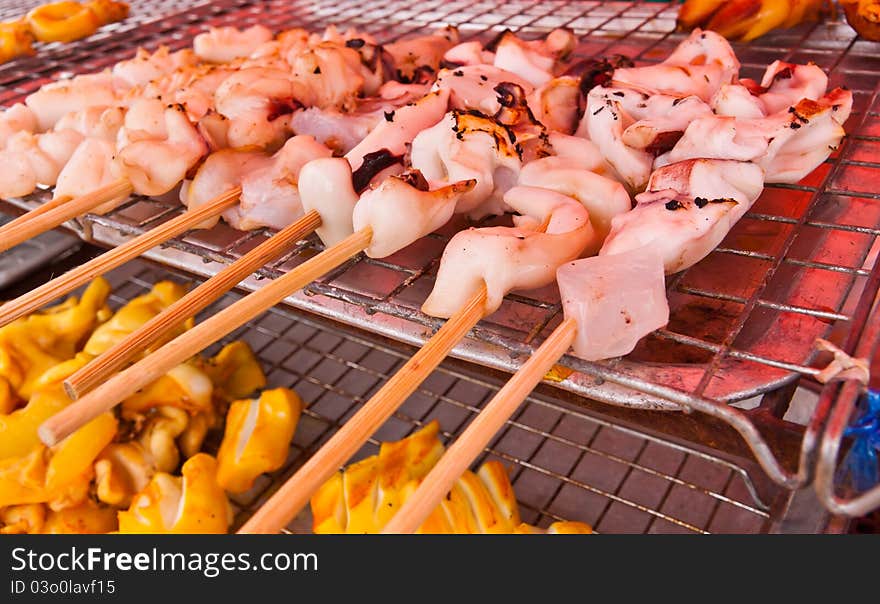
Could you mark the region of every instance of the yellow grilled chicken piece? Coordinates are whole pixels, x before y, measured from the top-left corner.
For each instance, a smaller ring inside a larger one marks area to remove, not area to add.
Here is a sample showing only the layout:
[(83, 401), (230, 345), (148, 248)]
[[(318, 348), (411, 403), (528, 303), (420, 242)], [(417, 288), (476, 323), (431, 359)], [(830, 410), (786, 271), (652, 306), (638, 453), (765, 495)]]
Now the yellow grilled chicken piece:
[[(439, 424), (435, 420), (402, 441), (381, 444), (379, 454), (354, 463), (328, 480), (311, 499), (314, 532), (319, 534), (332, 533), (379, 533), (441, 457), (445, 449), (439, 438)], [(418, 533), (453, 533), (462, 534), (485, 533), (592, 533), (589, 526), (577, 522), (555, 523), (546, 531), (522, 523), (513, 489), (504, 467), (499, 462), (491, 461), (482, 465), (477, 473), (465, 472), (446, 497), (419, 529)]]

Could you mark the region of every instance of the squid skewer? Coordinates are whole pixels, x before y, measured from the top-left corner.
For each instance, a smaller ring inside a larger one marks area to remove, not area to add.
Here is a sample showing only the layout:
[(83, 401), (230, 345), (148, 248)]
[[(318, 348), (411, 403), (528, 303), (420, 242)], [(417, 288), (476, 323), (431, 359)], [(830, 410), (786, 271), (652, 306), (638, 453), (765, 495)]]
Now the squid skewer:
[(97, 139), (85, 138), (67, 162), (58, 177), (60, 179), (72, 171), (89, 169), (91, 164), (99, 162), (107, 167), (62, 186), (58, 183), (50, 210), (36, 210), (11, 223), (0, 228), (0, 252), (89, 211), (106, 211), (120, 204), (133, 192), (156, 196), (166, 193), (182, 180), (186, 172), (208, 152), (207, 144), (186, 117), (182, 106), (163, 106), (159, 101), (143, 100), (141, 106), (145, 109), (136, 111), (133, 106), (126, 114), (124, 123), (118, 134), (119, 145)]
[[(596, 326), (590, 319), (605, 317), (628, 335), (623, 345), (631, 350), (638, 338), (663, 325), (668, 321), (669, 310), (666, 302), (662, 263), (648, 247), (623, 254), (584, 259), (564, 265), (557, 272), (566, 317), (468, 426), (385, 527), (383, 533), (414, 533), (451, 489), (453, 484), (481, 453), (495, 435), (558, 360), (575, 344), (575, 356), (583, 355), (589, 348), (589, 332)], [(580, 306), (591, 306), (589, 317), (580, 312)]]
[[(365, 443), (368, 438), (388, 419), (481, 319), (498, 309), (505, 293), (513, 289), (528, 289), (542, 286), (553, 279), (556, 266), (577, 257), (597, 236), (586, 209), (575, 199), (554, 191), (532, 187), (513, 187), (504, 195), (505, 203), (522, 214), (514, 227), (493, 227), (463, 231), (451, 239), (444, 254), (435, 292), (448, 290), (450, 281), (457, 284), (460, 294), (449, 304), (437, 301), (433, 292), (423, 308), (428, 313), (449, 318), (442, 328), (317, 452), (279, 490), (240, 530), (244, 533), (269, 533), (279, 531), (305, 506), (314, 492)], [(506, 259), (511, 266), (501, 268)]]
[[(353, 181), (365, 180), (364, 186), (377, 167), (364, 160), (380, 145), (386, 145), (383, 152), (391, 153), (387, 147), (402, 155), (406, 142), (435, 115), (437, 119), (446, 103), (446, 94), (431, 94), (411, 108), (402, 109), (397, 120), (384, 121), (355, 149), (344, 159), (321, 158), (306, 162), (296, 176), (302, 194), (322, 207), (324, 212), (331, 211), (326, 199), (337, 199), (332, 216), (325, 222), (318, 211), (304, 207), (307, 213), (265, 242), (208, 280), (179, 301), (67, 379), (64, 386), (71, 398), (76, 399), (123, 367), (137, 355), (162, 338), (181, 322), (203, 309), (258, 268), (287, 249), (294, 243), (316, 230), (328, 244), (332, 245), (351, 232), (351, 207), (356, 200)], [(294, 152), (294, 163), (304, 154), (314, 157), (322, 146), (309, 137), (296, 137), (288, 143), (302, 142), (299, 153)], [(332, 183), (341, 182), (351, 183), (335, 190)], [(273, 183), (275, 203), (281, 190)], [(266, 176), (259, 167), (254, 173)], [(341, 223), (340, 228), (333, 228), (333, 223)], [(352, 172), (352, 165), (362, 169)], [(223, 184), (226, 178), (214, 179)], [(428, 195), (432, 203), (436, 196)]]
[[(246, 161), (234, 166), (234, 174), (218, 175), (207, 169), (216, 164), (228, 164), (230, 158), (239, 159), (234, 150), (221, 150), (210, 155), (204, 161), (196, 176), (197, 182), (210, 181), (208, 187), (199, 187), (202, 194), (196, 202), (191, 202), (187, 211), (174, 219), (37, 288), (0, 308), (0, 326), (37, 309), (51, 300), (67, 293), (91, 279), (192, 228), (201, 228), (213, 224), (222, 213), (234, 212), (235, 200), (255, 197), (254, 188), (260, 193), (266, 189), (266, 181), (277, 176), (284, 179), (284, 187), (271, 182), (272, 199), (262, 205), (271, 209), (286, 201), (291, 208), (283, 207), (283, 222), (276, 225), (280, 230), (303, 213), (299, 209), (294, 179), (302, 164), (312, 158), (330, 154), (329, 150), (309, 137), (293, 137), (276, 155), (268, 156), (256, 150), (248, 154), (260, 158), (251, 180), (248, 173), (242, 174)], [(148, 175), (143, 179), (151, 182), (148, 186), (156, 186), (155, 181), (163, 182), (161, 188), (168, 188), (174, 178), (186, 176), (184, 171), (179, 171), (153, 179)], [(244, 277), (252, 271), (245, 268), (249, 262), (240, 259), (233, 270), (245, 270)], [(100, 155), (96, 160), (112, 162), (112, 157)], [(256, 185), (244, 193), (246, 186), (242, 178), (248, 179), (247, 185)], [(279, 238), (271, 245), (285, 247)], [(197, 178), (201, 173), (208, 173), (204, 179)], [(107, 168), (100, 168), (94, 172), (105, 172)], [(217, 296), (223, 291), (214, 289)]]
[[(310, 161), (302, 169), (299, 182), (303, 205), (307, 213), (303, 221), (310, 221), (327, 247), (324, 251), (174, 339), (97, 387), (43, 424), (40, 435), (47, 442), (56, 442), (66, 437), (81, 426), (178, 364), (219, 339), (370, 246), (373, 239), (373, 228), (368, 224), (355, 232), (352, 223), (352, 208), (358, 200), (352, 179), (351, 165), (357, 158), (323, 158)], [(390, 178), (372, 193), (389, 198), (395, 204), (395, 197), (404, 197), (422, 208), (444, 203), (454, 203), (454, 199), (473, 188), (474, 182), (456, 183), (436, 191), (420, 191), (399, 178)], [(386, 136), (385, 143), (403, 142), (390, 140), (393, 133), (398, 138), (412, 138), (416, 131), (412, 126), (426, 119), (426, 112), (433, 111), (438, 122), (446, 108), (448, 94), (432, 93), (400, 113), (399, 130)], [(434, 227), (399, 242), (398, 250), (431, 231)], [(364, 159), (372, 151), (364, 150)]]

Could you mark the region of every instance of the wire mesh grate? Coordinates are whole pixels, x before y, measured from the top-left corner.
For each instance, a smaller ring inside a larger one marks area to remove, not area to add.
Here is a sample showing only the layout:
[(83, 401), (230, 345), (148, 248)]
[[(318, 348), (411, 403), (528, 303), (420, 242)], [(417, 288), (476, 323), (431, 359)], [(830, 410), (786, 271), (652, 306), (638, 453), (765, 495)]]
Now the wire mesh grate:
[[(551, 399), (531, 397), (491, 443), (478, 463), (497, 458), (509, 470), (524, 520), (544, 527), (557, 520), (587, 521), (600, 532), (725, 532), (748, 533), (766, 531), (770, 525), (769, 506), (760, 500), (746, 469), (714, 456), (599, 419)], [(408, 357), (407, 353), (322, 322), (297, 311), (274, 308), (225, 338), (206, 352), (213, 353), (223, 344), (238, 338), (249, 343), (261, 360), (270, 387), (292, 387), (307, 405), (299, 424), (285, 467), (273, 475), (262, 475), (250, 491), (232, 498), (239, 526), (260, 504), (381, 386)], [(445, 441), (455, 438), (498, 389), (498, 384), (444, 365), (437, 369), (351, 461), (376, 453), (379, 440), (398, 440), (431, 420), (438, 419)], [(116, 307), (148, 290), (157, 280), (182, 277), (138, 260), (107, 275), (114, 289), (111, 305)], [(309, 532), (312, 522), (307, 510), (287, 527), (294, 532)], [(230, 304), (240, 296), (232, 292), (204, 312), (204, 317)], [(217, 445), (217, 434), (208, 440)]]

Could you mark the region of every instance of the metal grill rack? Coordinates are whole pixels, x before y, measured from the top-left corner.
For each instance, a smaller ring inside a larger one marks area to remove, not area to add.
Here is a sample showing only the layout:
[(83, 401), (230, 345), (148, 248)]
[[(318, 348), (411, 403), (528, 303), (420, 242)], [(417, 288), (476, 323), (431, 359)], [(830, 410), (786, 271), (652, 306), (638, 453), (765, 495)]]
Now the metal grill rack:
[[(509, 469), (524, 521), (544, 526), (556, 520), (585, 520), (601, 532), (724, 532), (747, 533), (767, 531), (771, 526), (770, 503), (781, 491), (759, 489), (743, 467), (691, 447), (675, 444), (639, 430), (623, 427), (544, 397), (531, 397), (488, 448), (482, 460), (497, 459)], [(285, 467), (271, 476), (263, 475), (249, 492), (233, 497), (238, 526), (268, 497), (281, 480), (294, 472), (409, 357), (408, 351), (301, 313), (277, 307), (233, 333), (206, 352), (212, 353), (233, 339), (246, 340), (259, 357), (271, 387), (292, 387), (307, 403)], [(435, 418), (440, 422), (444, 440), (455, 438), (498, 389), (499, 382), (445, 365), (438, 368), (356, 456), (356, 460), (376, 453), (379, 440), (397, 440)], [(117, 307), (148, 290), (158, 279), (186, 279), (144, 262), (133, 262), (107, 275), (114, 289), (110, 305)], [(293, 532), (310, 532), (311, 520), (307, 509), (287, 529)], [(204, 312), (205, 317), (232, 303), (241, 296), (232, 292)]]
[[(780, 420), (801, 373), (815, 373), (814, 338), (861, 334), (865, 322), (878, 320), (868, 312), (855, 313), (873, 300), (877, 283), (876, 241), (880, 228), (876, 183), (880, 170), (876, 152), (880, 134), (877, 96), (878, 44), (858, 40), (847, 24), (833, 21), (770, 34), (748, 45), (735, 45), (744, 77), (759, 77), (766, 65), (776, 59), (817, 63), (830, 74), (831, 85), (847, 85), (854, 93), (854, 109), (843, 146), (824, 164), (797, 185), (770, 186), (714, 253), (691, 269), (669, 279), (668, 290), (672, 314), (668, 327), (653, 334), (625, 359), (590, 364), (568, 356), (562, 362), (574, 372), (554, 387), (600, 402), (642, 410), (697, 410), (733, 427), (774, 481), (792, 489), (809, 481), (816, 444), (832, 401), (828, 395), (806, 430)], [(51, 55), (0, 66), (0, 103), (9, 104), (58, 74), (91, 71), (131, 56), (136, 45), (182, 47), (207, 25), (247, 25), (270, 20), (273, 27), (301, 26), (314, 29), (333, 24), (359, 27), (384, 41), (454, 23), (465, 37), (489, 37), (507, 28), (534, 37), (561, 25), (582, 36), (577, 55), (627, 54), (641, 64), (662, 60), (684, 35), (673, 32), (676, 7), (658, 3), (600, 2), (507, 2), (427, 0), (416, 4), (384, 0), (365, 6), (357, 2), (220, 1), (209, 4), (170, 3), (164, 15), (119, 33), (110, 32), (50, 51)], [(357, 258), (287, 299), (288, 305), (409, 344), (421, 344), (440, 323), (418, 311), (430, 287), (449, 227), (386, 259)], [(503, 371), (512, 372), (561, 319), (558, 292), (552, 288), (508, 296), (501, 310), (481, 323), (452, 356)], [(146, 255), (151, 259), (207, 277), (269, 235), (263, 231), (242, 233), (221, 225), (209, 231), (188, 234)], [(176, 202), (135, 198), (108, 216), (87, 216), (71, 226), (85, 238), (108, 246), (117, 244), (180, 212)], [(259, 288), (261, 279), (274, 277), (322, 249), (317, 239), (310, 239), (288, 256), (268, 266), (242, 285), (249, 290)], [(779, 432), (799, 437), (786, 454), (780, 451)], [(44, 192), (14, 203), (32, 208), (49, 194)], [(760, 396), (758, 409), (743, 411), (733, 405)]]

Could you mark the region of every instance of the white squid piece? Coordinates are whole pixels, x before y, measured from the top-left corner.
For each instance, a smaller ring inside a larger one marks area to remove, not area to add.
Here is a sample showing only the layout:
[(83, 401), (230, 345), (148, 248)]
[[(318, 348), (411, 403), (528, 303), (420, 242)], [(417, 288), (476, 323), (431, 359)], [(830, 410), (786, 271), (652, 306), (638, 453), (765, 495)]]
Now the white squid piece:
[(696, 96), (674, 96), (663, 94), (650, 95), (631, 89), (621, 88), (596, 87), (588, 93), (587, 107), (576, 135), (593, 139), (622, 180), (634, 192), (641, 190), (650, 173), (653, 157), (669, 150), (680, 139), (690, 123), (698, 118), (713, 115), (711, 108)]
[(119, 90), (123, 91), (138, 87), (144, 86), (153, 81), (169, 75), (178, 70), (193, 67), (199, 61), (192, 49), (183, 49), (172, 53), (167, 46), (162, 45), (153, 54), (142, 48), (138, 48), (135, 57), (116, 63), (111, 70), (114, 86)]
[(86, 138), (98, 138), (110, 142), (115, 142), (119, 131), (124, 124), (125, 110), (119, 107), (90, 106), (84, 109), (68, 113), (59, 120), (54, 129), (58, 131), (68, 129), (79, 133)]
[(175, 187), (208, 151), (207, 143), (187, 118), (185, 110), (179, 105), (167, 106), (158, 101), (144, 100), (138, 108), (133, 105), (126, 115), (123, 127), (119, 131), (117, 145), (120, 176), (127, 178), (136, 192), (149, 196), (163, 195)]
[(473, 228), (457, 233), (449, 242), (444, 251), (433, 290), (422, 306), (422, 311), (431, 316), (447, 318), (462, 308), (478, 291), (484, 283), (488, 292), (483, 316), (496, 312), (509, 291), (535, 289), (553, 282), (558, 266), (579, 257), (595, 237), (588, 212), (578, 201), (560, 193), (535, 187), (514, 187), (505, 193), (505, 204), (521, 215), (514, 217), (514, 227), (495, 227)]
[(242, 230), (249, 230), (261, 227), (271, 227), (279, 230), (301, 217), (304, 213), (298, 187), (299, 174), (306, 163), (319, 158), (330, 158), (331, 150), (319, 143), (309, 136), (295, 136), (287, 141), (283, 147), (273, 155), (267, 164), (260, 165), (246, 172), (241, 182), (242, 192), (238, 206), (226, 211), (222, 217), (234, 228)]
[(760, 118), (782, 111), (804, 99), (817, 101), (827, 93), (828, 77), (816, 64), (798, 65), (777, 60), (767, 68), (760, 84), (748, 79), (721, 87), (712, 100), (712, 108), (718, 115), (731, 116), (742, 118)]
[(496, 67), (516, 74), (536, 87), (548, 83), (553, 77), (554, 66), (557, 60), (566, 56), (573, 50), (576, 40), (572, 32), (566, 29), (555, 29), (544, 38), (539, 40), (526, 41), (519, 38), (511, 32), (505, 33), (497, 45), (493, 62)]
[(608, 165), (595, 143), (585, 138), (567, 135), (560, 132), (549, 131), (548, 140), (553, 153), (552, 157), (557, 158), (556, 162), (547, 162), (548, 165), (578, 168), (605, 175), (609, 170)]
[(330, 247), (354, 233), (352, 216), (359, 197), (353, 186), (351, 164), (344, 158), (322, 158), (306, 163), (299, 172), (298, 188), (304, 212), (315, 211), (320, 215), (322, 224), (315, 231), (325, 246)]
[(763, 91), (759, 96), (766, 116), (788, 108), (803, 99), (817, 100), (826, 94), (828, 83), (828, 77), (822, 69), (815, 64), (799, 65), (776, 60), (767, 69), (760, 84)]
[(587, 98), (586, 110), (577, 135), (585, 136), (594, 142), (609, 165), (614, 171), (618, 179), (626, 185), (629, 191), (637, 192), (643, 189), (650, 175), (654, 156), (646, 151), (631, 147), (623, 141), (624, 130), (635, 122), (626, 114), (617, 98), (607, 98), (599, 92), (595, 94), (591, 91)]
[(371, 131), (383, 121), (392, 121), (398, 109), (425, 96), (428, 88), (424, 85), (407, 85), (392, 81), (382, 85), (379, 97), (372, 97), (359, 101), (356, 109), (351, 112), (343, 112), (333, 108), (323, 109), (312, 107), (295, 110), (291, 117), (290, 126), (295, 133), (310, 135), (340, 154), (348, 153), (364, 140)]
[(475, 183), (471, 180), (460, 181), (434, 190), (426, 190), (418, 185), (418, 174), (391, 176), (383, 180), (377, 187), (366, 190), (361, 196), (354, 208), (352, 217), (354, 231), (370, 226), (373, 232), (372, 240), (365, 252), (369, 257), (382, 258), (394, 253), (446, 224), (453, 214), (460, 197), (472, 189)]
[(450, 107), (459, 110), (476, 110), (488, 115), (494, 115), (502, 108), (495, 88), (501, 83), (511, 83), (520, 86), (526, 95), (532, 94), (535, 87), (524, 79), (517, 75), (490, 65), (472, 65), (448, 69), (441, 69), (438, 75), (433, 89), (448, 90)]
[(796, 183), (820, 165), (840, 143), (845, 133), (840, 121), (847, 116), (851, 107), (851, 92), (836, 90), (817, 102), (805, 99), (792, 107), (765, 118), (750, 119), (721, 116), (706, 117), (695, 120), (687, 129), (684, 135), (668, 153), (658, 157), (655, 165), (660, 166), (692, 158), (713, 158), (755, 162), (765, 170), (765, 183)]
[(709, 102), (722, 85), (736, 82), (738, 75), (740, 64), (728, 42), (721, 36), (715, 32), (696, 29), (660, 64), (629, 68), (619, 68), (614, 71), (613, 78), (614, 83), (638, 89), (648, 93), (660, 93), (676, 95), (695, 95), (705, 102)]
[(632, 206), (630, 197), (625, 188), (618, 182), (585, 169), (576, 167), (563, 158), (549, 157), (524, 164), (517, 184), (532, 187), (539, 187), (554, 191), (578, 200), (588, 211), (596, 236), (592, 242), (594, 246), (587, 249), (588, 254), (596, 253), (610, 230), (614, 217), (629, 211)]
[(0, 165), (4, 166), (0, 174), (0, 198), (22, 197), (31, 193), (40, 185), (50, 186), (55, 184), (62, 169), (83, 139), (82, 135), (72, 130), (61, 130), (37, 134), (21, 131), (12, 136), (7, 142), (6, 148), (0, 151)]
[(437, 90), (414, 102), (401, 107), (384, 117), (363, 140), (347, 153), (345, 157), (350, 163), (353, 170), (357, 170), (363, 162), (364, 156), (385, 148), (393, 155), (402, 156), (420, 133), (430, 128), (442, 120), (447, 108), (449, 93), (445, 90)]
[[(72, 198), (81, 196), (110, 184), (119, 179), (119, 171), (114, 159), (116, 152), (115, 144), (102, 138), (87, 138), (79, 144), (59, 175), (53, 193), (53, 199)], [(91, 211), (101, 215), (111, 210), (128, 196), (126, 195), (112, 199)]]
[(293, 84), (288, 73), (279, 70), (254, 67), (238, 71), (223, 80), (215, 92), (214, 99), (216, 110), (230, 120), (226, 134), (229, 145), (233, 147), (242, 147), (252, 145), (264, 148), (279, 145), (285, 140), (289, 131), (290, 116), (295, 106), (295, 97)]
[(37, 117), (27, 106), (22, 103), (17, 103), (0, 112), (0, 149), (5, 148), (8, 140), (15, 134), (22, 131), (32, 133), (36, 131), (38, 126)]
[(197, 56), (202, 60), (215, 63), (227, 63), (239, 58), (248, 57), (261, 45), (272, 40), (272, 32), (267, 28), (260, 25), (255, 25), (246, 29), (240, 30), (234, 27), (211, 28), (206, 32), (197, 35), (193, 40), (193, 48)]
[[(222, 149), (209, 155), (199, 167), (192, 179), (180, 191), (181, 202), (191, 211), (207, 203), (216, 197), (237, 186), (241, 186), (245, 175), (255, 170), (266, 167), (271, 163), (271, 159), (267, 154), (256, 149)], [(210, 228), (217, 224), (219, 217), (215, 217), (199, 224), (197, 228)]]
[(126, 97), (143, 98), (158, 98), (169, 104), (180, 104), (184, 106), (191, 121), (197, 122), (215, 108), (215, 94), (220, 85), (230, 76), (239, 70), (224, 66), (202, 64), (196, 67), (177, 70), (163, 77), (152, 81), (140, 89), (129, 93)]
[(44, 131), (53, 127), (59, 119), (69, 112), (81, 110), (93, 105), (106, 106), (116, 105), (117, 95), (114, 87), (112, 73), (108, 70), (99, 73), (76, 76), (70, 79), (62, 80), (45, 85), (25, 98), (25, 103), (37, 118), (37, 131)]
[(414, 81), (420, 71), (426, 71), (433, 76), (438, 70), (445, 53), (459, 42), (459, 33), (455, 27), (448, 26), (432, 34), (411, 38), (384, 45), (383, 47), (392, 57), (398, 76), (406, 81)]
[(362, 96), (371, 96), (376, 95), (382, 80), (363, 63), (361, 54), (355, 49), (332, 42), (323, 42), (318, 45), (289, 58), (291, 72), (290, 76), (294, 90), (294, 96), (303, 106), (315, 106), (321, 108), (335, 108), (348, 111), (355, 108), (358, 98)]
[(446, 51), (443, 57), (444, 62), (454, 64), (460, 66), (483, 65), (492, 65), (494, 61), (495, 56), (493, 52), (485, 50), (482, 44), (478, 41), (469, 41), (460, 43)]
[(528, 104), (535, 118), (549, 130), (573, 135), (578, 125), (580, 94), (580, 79), (569, 76), (562, 76), (551, 80), (534, 90), (527, 98)]
[(433, 185), (469, 180), (476, 180), (476, 186), (460, 198), (456, 212), (479, 218), (504, 212), (503, 194), (517, 182), (521, 164), (518, 150), (507, 129), (493, 120), (482, 115), (454, 111), (449, 113), (436, 125), (421, 132), (413, 140), (411, 152), (411, 164)]
[(671, 274), (688, 268), (708, 255), (724, 238), (733, 226), (755, 201), (763, 188), (763, 170), (753, 163), (703, 159), (698, 159), (662, 167), (652, 175), (649, 190), (636, 197), (637, 205), (633, 210), (612, 219), (612, 228), (600, 251), (600, 255), (613, 255), (647, 247), (662, 260), (666, 273)]
[(632, 352), (641, 338), (666, 325), (669, 319), (669, 308), (666, 296), (663, 259), (649, 246), (611, 255), (603, 255), (562, 264), (556, 272), (565, 317), (576, 321), (577, 331), (573, 347), (573, 355), (588, 361), (594, 361), (622, 356)]

